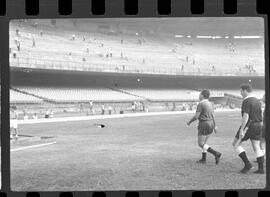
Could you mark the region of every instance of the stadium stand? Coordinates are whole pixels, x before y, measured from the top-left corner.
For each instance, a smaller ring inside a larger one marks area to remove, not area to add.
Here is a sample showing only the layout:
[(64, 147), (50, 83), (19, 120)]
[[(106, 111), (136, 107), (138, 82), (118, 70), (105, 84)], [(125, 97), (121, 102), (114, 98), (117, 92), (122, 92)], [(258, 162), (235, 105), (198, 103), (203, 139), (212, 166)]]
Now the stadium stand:
[(140, 98), (106, 88), (68, 88), (64, 87), (60, 88), (54, 87), (16, 87), (21, 91), (26, 92), (30, 94), (45, 98), (45, 100), (59, 102), (79, 102), (100, 101), (129, 101), (140, 100)]
[(42, 102), (42, 99), (40, 99), (36, 97), (29, 95), (26, 94), (12, 89), (10, 89), (10, 102), (13, 103), (38, 103)]
[(127, 88), (123, 89), (119, 88), (124, 92), (129, 93), (140, 96), (152, 101), (192, 101), (196, 100), (197, 101), (199, 96), (199, 92), (198, 91), (178, 89), (135, 89)]
[[(254, 88), (254, 96), (261, 98), (263, 94), (264, 82), (264, 46), (263, 39), (232, 39), (232, 34), (229, 39), (224, 39), (226, 33), (208, 30), (204, 33), (187, 31), (183, 33), (184, 37), (176, 38), (175, 34), (180, 29), (166, 28), (161, 28), (160, 21), (149, 23), (138, 20), (135, 26), (124, 21), (119, 22), (101, 23), (96, 20), (81, 20), (76, 24), (71, 20), (56, 20), (56, 24), (49, 20), (29, 20), (14, 21), (10, 22), (10, 55), (11, 79), (10, 102), (17, 105), (22, 110), (40, 113), (51, 109), (62, 114), (68, 112), (73, 113), (89, 111), (89, 101), (94, 101), (95, 114), (102, 114), (102, 104), (107, 108), (114, 108), (115, 112), (131, 111), (136, 102), (140, 103), (140, 107), (144, 111), (192, 110), (198, 101), (199, 91), (205, 88), (210, 89), (216, 103), (223, 107), (228, 104), (232, 108), (239, 107), (241, 100), (239, 90), (233, 90), (241, 84), (250, 80)], [(200, 33), (222, 35), (223, 38), (204, 39), (196, 38)], [(182, 23), (187, 27), (191, 25)], [(180, 25), (182, 30), (186, 28)]]
[[(253, 90), (252, 92), (252, 96), (253, 96), (259, 99), (262, 99), (264, 94), (265, 94), (265, 90)], [(237, 97), (241, 97), (240, 90), (223, 90), (225, 94), (227, 94), (232, 95)]]
[[(27, 21), (19, 24), (15, 22), (11, 23), (10, 28), (11, 65), (21, 67), (44, 68), (53, 68), (79, 70), (147, 73), (213, 75), (238, 75), (240, 71), (242, 75), (255, 75), (263, 73), (263, 39), (258, 39), (244, 40), (210, 39), (184, 38), (177, 40), (169, 33), (161, 39), (158, 35), (150, 36), (145, 33), (137, 34), (138, 30), (134, 29), (127, 25), (122, 27), (121, 33), (108, 34), (113, 30), (108, 29), (101, 33), (97, 24), (89, 22), (87, 28), (92, 30), (90, 35), (82, 26), (77, 25), (75, 31), (72, 23), (65, 22), (64, 27), (54, 27), (48, 23), (39, 24), (36, 28), (31, 20)], [(18, 51), (16, 42), (19, 40), (20, 44), (20, 50)], [(12, 58), (14, 51), (16, 54), (16, 58)], [(252, 69), (246, 67), (248, 65), (252, 66)], [(21, 33), (17, 35), (16, 29)], [(140, 24), (143, 30), (144, 25)], [(52, 42), (57, 44), (52, 46)], [(227, 67), (228, 64), (234, 66)], [(249, 60), (245, 57), (251, 57)]]

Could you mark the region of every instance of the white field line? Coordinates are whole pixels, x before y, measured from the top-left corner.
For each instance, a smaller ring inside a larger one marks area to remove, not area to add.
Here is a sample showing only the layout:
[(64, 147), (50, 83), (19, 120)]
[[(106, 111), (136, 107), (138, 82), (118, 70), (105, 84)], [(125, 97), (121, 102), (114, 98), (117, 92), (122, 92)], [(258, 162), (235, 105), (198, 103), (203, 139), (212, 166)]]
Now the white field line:
[(17, 148), (11, 149), (10, 152), (12, 152), (28, 149), (35, 148), (44, 146), (51, 145), (56, 143), (56, 141), (52, 142), (46, 143), (35, 145), (29, 146)]
[[(159, 115), (170, 115), (187, 114), (191, 114), (196, 112), (194, 111), (177, 111), (175, 112), (147, 112), (137, 113), (121, 114), (103, 115), (87, 116), (67, 117), (50, 118), (46, 119), (41, 119), (33, 120), (35, 119), (25, 120), (18, 120), (18, 124), (32, 124), (43, 123), (62, 122), (77, 121), (88, 120), (92, 120), (111, 119), (115, 118), (134, 117), (154, 116)], [(215, 113), (222, 112), (228, 112), (239, 111), (239, 109), (226, 109), (224, 110), (215, 110)]]

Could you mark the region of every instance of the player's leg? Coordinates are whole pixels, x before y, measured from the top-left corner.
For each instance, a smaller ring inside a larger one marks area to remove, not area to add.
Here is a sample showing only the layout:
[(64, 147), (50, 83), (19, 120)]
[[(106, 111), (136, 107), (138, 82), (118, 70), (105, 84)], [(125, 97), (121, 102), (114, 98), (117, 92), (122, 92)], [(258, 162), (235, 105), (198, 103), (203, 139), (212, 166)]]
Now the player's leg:
[(265, 138), (262, 138), (260, 142), (260, 149), (261, 149), (264, 156), (266, 155), (266, 143)]
[(264, 171), (264, 155), (261, 149), (260, 144), (260, 140), (251, 140), (251, 143), (254, 151), (256, 155), (258, 166), (258, 170), (254, 172), (257, 173), (262, 174), (266, 173)]
[(210, 134), (212, 133), (214, 129), (214, 125), (213, 123), (209, 121), (210, 122), (206, 121), (208, 122), (204, 122), (201, 126), (202, 132), (206, 137), (204, 138), (205, 142), (204, 140), (203, 150), (206, 152), (208, 152), (214, 155), (215, 156), (216, 164), (218, 164), (221, 156), (221, 153), (215, 150), (207, 144)]
[(245, 149), (241, 146), (243, 142), (249, 139), (250, 139), (250, 130), (247, 130), (247, 131), (242, 139), (241, 140), (239, 133), (240, 135), (240, 128), (239, 128), (235, 137), (234, 141), (233, 146), (235, 149), (239, 157), (240, 157), (244, 164), (244, 168), (240, 170), (241, 173), (245, 173), (249, 171), (252, 167), (252, 165), (247, 156), (246, 153)]
[(202, 135), (198, 135), (198, 145), (201, 149), (202, 147), (202, 158), (196, 162), (199, 163), (205, 164), (206, 163), (206, 159), (207, 151), (204, 150), (203, 147), (205, 143), (206, 139), (207, 137), (208, 139), (208, 136)]
[(260, 147), (264, 155), (265, 156), (266, 156), (265, 152), (266, 154), (266, 148), (265, 133), (265, 125), (262, 129), (262, 135), (260, 141)]

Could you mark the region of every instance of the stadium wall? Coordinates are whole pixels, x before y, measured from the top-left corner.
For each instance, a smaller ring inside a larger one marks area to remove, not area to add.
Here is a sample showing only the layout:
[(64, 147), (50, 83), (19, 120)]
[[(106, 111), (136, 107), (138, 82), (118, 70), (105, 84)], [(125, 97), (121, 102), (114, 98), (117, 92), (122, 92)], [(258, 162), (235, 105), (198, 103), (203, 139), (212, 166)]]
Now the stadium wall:
[(165, 75), (136, 74), (124, 73), (87, 72), (69, 71), (58, 70), (40, 69), (11, 68), (11, 86), (22, 86), (65, 87), (115, 87), (155, 89), (189, 89), (198, 90), (206, 88), (211, 89), (239, 89), (240, 84), (249, 82), (250, 79), (254, 89), (265, 89), (265, 78), (261, 76), (195, 76)]

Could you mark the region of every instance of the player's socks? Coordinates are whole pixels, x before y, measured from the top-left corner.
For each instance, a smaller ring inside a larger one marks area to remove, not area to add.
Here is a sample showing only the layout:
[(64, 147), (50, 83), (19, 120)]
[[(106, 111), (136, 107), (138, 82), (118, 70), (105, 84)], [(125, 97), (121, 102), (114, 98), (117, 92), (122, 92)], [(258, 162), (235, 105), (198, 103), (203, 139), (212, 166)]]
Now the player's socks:
[(207, 153), (206, 152), (202, 152), (202, 160), (206, 162), (206, 157)]
[(264, 168), (264, 156), (260, 156), (262, 157), (257, 157), (258, 169), (258, 170), (253, 173), (264, 174), (265, 173)]
[(243, 169), (239, 172), (244, 173), (245, 173), (249, 171), (252, 167), (252, 166), (249, 160), (248, 159), (245, 151), (244, 151), (240, 153), (239, 156), (241, 158), (245, 165)]
[(207, 153), (206, 152), (202, 152), (202, 158), (196, 162), (199, 163), (205, 164), (206, 162), (206, 157)]
[(220, 160), (221, 154), (221, 153), (211, 148), (209, 145), (205, 144), (203, 147), (204, 150), (214, 155), (215, 156), (216, 164), (218, 164)]

